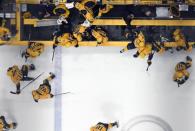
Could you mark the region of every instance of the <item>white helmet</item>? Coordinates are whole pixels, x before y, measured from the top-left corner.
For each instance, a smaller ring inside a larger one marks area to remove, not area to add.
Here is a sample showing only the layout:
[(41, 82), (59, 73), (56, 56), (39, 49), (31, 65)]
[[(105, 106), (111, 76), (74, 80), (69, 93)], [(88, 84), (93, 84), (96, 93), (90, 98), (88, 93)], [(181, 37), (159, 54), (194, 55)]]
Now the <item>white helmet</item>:
[(60, 25), (61, 25), (64, 20), (65, 23), (69, 23), (68, 22), (65, 18), (64, 16), (60, 16), (58, 20), (57, 19), (57, 24)]
[(86, 27), (90, 27), (91, 25), (91, 23), (87, 20), (85, 20), (81, 25)]

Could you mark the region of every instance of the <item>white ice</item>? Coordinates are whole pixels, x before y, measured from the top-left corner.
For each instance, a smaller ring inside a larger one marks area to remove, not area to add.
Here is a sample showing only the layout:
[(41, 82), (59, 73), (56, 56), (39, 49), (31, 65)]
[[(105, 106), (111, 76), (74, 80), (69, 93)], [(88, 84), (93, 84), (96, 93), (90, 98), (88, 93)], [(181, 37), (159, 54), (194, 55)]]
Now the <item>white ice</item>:
[[(146, 72), (146, 60), (132, 58), (132, 56), (135, 51), (131, 51), (128, 53), (120, 54), (119, 51), (123, 47), (81, 47), (77, 48), (63, 48), (62, 53), (62, 92), (69, 91), (73, 93), (62, 96), (62, 131), (89, 131), (90, 127), (99, 122), (112, 122), (119, 119), (120, 126), (119, 130), (115, 128), (111, 131), (121, 131), (121, 129), (128, 121), (136, 116), (143, 115), (152, 115), (160, 117), (171, 125), (174, 131), (195, 131), (195, 122), (194, 111), (195, 103), (194, 99), (195, 89), (193, 88), (195, 78), (194, 65), (189, 70), (191, 73), (190, 79), (183, 85), (179, 88), (177, 88), (177, 84), (172, 81), (172, 76), (174, 72), (174, 67), (177, 62), (184, 61), (186, 56), (189, 55), (194, 58), (195, 53), (177, 52), (171, 54), (167, 52), (163, 55), (155, 55), (153, 61), (152, 65), (148, 72)], [(47, 48), (43, 55), (42, 55), (37, 59), (27, 63), (33, 63), (37, 66), (37, 70), (29, 74), (33, 76), (45, 71), (42, 77), (27, 88), (18, 96), (10, 94), (9, 91), (11, 90), (15, 91), (15, 86), (6, 75), (6, 71), (8, 67), (17, 64), (21, 65), (24, 64), (24, 60), (20, 59), (19, 51), (25, 47), (3, 46), (0, 49), (1, 54), (0, 71), (0, 81), (1, 85), (0, 90), (0, 115), (5, 115), (8, 121), (14, 120), (18, 122), (18, 126), (16, 131), (56, 131), (54, 123), (55, 114), (54, 99), (41, 101), (38, 104), (34, 102), (31, 95), (31, 91), (39, 86), (44, 78), (46, 77), (50, 71), (54, 71), (54, 65), (51, 61), (52, 52), (51, 48)], [(148, 130), (155, 131), (162, 131), (161, 128), (151, 123), (143, 123), (133, 128), (132, 131), (144, 131)], [(52, 89), (59, 88), (54, 85), (51, 81)]]

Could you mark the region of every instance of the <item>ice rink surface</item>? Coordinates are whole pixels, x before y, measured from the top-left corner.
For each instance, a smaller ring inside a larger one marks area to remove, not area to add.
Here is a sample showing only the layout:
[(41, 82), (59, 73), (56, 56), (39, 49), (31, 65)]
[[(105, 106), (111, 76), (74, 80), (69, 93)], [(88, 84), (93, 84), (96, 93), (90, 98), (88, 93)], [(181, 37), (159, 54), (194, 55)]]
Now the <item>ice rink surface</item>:
[[(55, 72), (55, 62), (51, 62), (52, 52), (51, 46), (37, 59), (28, 61), (28, 63), (35, 63), (37, 70), (29, 73), (29, 76), (36, 76), (42, 72), (46, 72), (39, 79), (24, 90), (19, 96), (10, 94), (9, 91), (15, 91), (15, 86), (6, 75), (7, 68), (15, 64), (21, 65), (25, 63), (21, 58), (19, 54), (24, 47), (8, 46), (0, 46), (1, 53), (0, 72), (0, 81), (1, 85), (0, 92), (0, 114), (5, 115), (9, 122), (15, 120), (19, 123), (16, 131), (89, 131), (90, 127), (99, 122), (111, 122), (119, 120), (120, 128), (114, 128), (110, 131), (120, 131), (127, 122), (137, 116), (144, 115), (151, 115), (159, 117), (168, 123), (172, 127), (173, 131), (195, 131), (195, 125), (194, 123), (195, 119), (194, 109), (195, 105), (195, 90), (194, 85), (195, 79), (194, 64), (189, 70), (191, 73), (190, 79), (178, 89), (177, 84), (172, 81), (175, 65), (181, 61), (185, 61), (185, 57), (188, 55), (195, 59), (195, 53), (177, 52), (175, 51), (173, 55), (168, 52), (162, 55), (155, 54), (152, 65), (147, 73), (146, 70), (147, 65), (146, 60), (136, 59), (132, 57), (136, 50), (129, 51), (128, 53), (120, 54), (119, 52), (122, 47), (89, 47), (69, 48), (62, 48), (62, 59), (61, 70), (62, 76), (57, 76), (57, 80), (51, 82), (53, 91), (60, 88), (65, 92), (69, 91), (73, 93), (52, 99), (38, 102), (38, 104), (33, 101), (31, 91), (36, 88), (41, 84), (43, 79), (47, 76), (49, 72)], [(164, 131), (160, 127), (152, 123), (147, 122), (136, 126), (130, 131)], [(56, 84), (59, 77), (62, 77), (62, 86), (57, 88)], [(56, 130), (56, 122), (58, 125), (62, 119), (62, 127)], [(61, 101), (60, 107), (55, 107), (55, 102)], [(25, 83), (20, 84), (25, 86)]]

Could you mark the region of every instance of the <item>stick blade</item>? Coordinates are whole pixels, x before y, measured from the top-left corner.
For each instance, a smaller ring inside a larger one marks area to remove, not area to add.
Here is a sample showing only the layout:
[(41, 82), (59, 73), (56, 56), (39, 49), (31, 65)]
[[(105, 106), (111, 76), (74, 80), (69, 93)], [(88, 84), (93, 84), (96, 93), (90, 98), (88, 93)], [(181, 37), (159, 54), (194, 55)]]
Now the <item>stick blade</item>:
[(11, 94), (15, 94), (16, 95), (18, 93), (11, 91), (10, 92)]
[(53, 95), (56, 96), (63, 95), (71, 93), (72, 92), (64, 92), (66, 93), (61, 93)]
[(40, 74), (32, 80), (26, 85), (22, 88), (21, 87), (21, 91), (28, 86), (35, 81), (41, 76), (45, 73), (43, 72)]

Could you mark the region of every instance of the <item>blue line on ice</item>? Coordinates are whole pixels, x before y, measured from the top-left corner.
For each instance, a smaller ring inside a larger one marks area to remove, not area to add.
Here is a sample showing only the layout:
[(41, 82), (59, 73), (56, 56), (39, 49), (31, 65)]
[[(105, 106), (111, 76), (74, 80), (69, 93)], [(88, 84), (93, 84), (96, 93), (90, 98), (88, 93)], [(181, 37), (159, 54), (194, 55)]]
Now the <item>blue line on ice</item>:
[[(61, 93), (62, 89), (62, 49), (63, 48), (59, 47), (57, 49), (56, 47), (54, 62), (55, 62), (54, 67), (55, 72), (56, 76), (55, 83), (54, 81), (55, 94), (60, 93)], [(55, 107), (54, 111), (55, 111), (54, 115), (55, 119), (55, 124), (54, 126), (55, 130), (53, 131), (62, 131), (62, 101), (61, 96), (59, 96), (54, 98), (55, 102), (54, 109)]]

